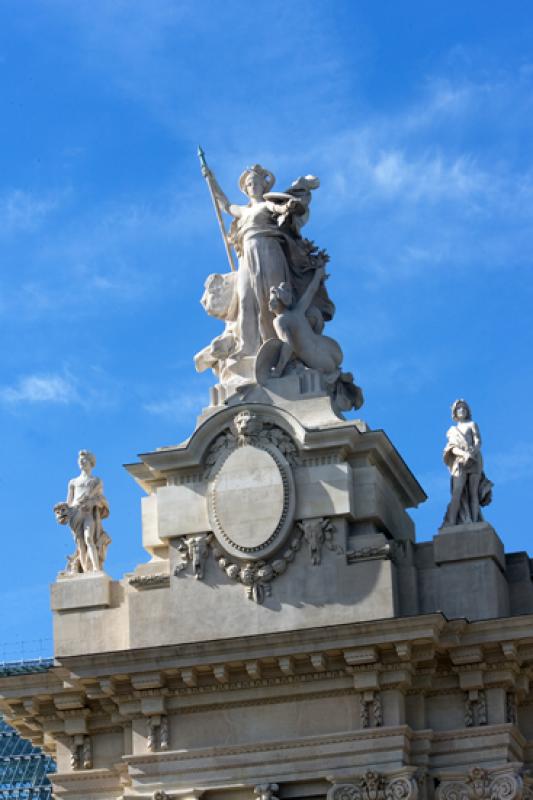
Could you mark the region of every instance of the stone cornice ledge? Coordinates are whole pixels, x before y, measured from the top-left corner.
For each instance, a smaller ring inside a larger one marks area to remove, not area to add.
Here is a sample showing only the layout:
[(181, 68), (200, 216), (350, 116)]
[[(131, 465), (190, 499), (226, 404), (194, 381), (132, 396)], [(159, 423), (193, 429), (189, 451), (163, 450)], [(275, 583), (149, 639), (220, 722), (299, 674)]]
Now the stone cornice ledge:
[(143, 670), (143, 662), (149, 662), (156, 655), (160, 669), (165, 669), (167, 664), (181, 662), (178, 666), (211, 664), (215, 654), (217, 663), (225, 658), (249, 660), (260, 656), (261, 650), (270, 656), (280, 656), (290, 652), (293, 647), (299, 653), (314, 652), (319, 648), (351, 648), (386, 643), (395, 644), (402, 641), (439, 642), (443, 631), (448, 624), (441, 612), (422, 615), (351, 623), (335, 626), (319, 627), (219, 640), (204, 641), (153, 648), (114, 651), (96, 654), (56, 657), (58, 663), (69, 669), (75, 669), (78, 675), (89, 676), (94, 666), (101, 675), (101, 664), (113, 665), (111, 672), (124, 672), (123, 665), (128, 664), (128, 672)]
[(276, 751), (286, 751), (310, 748), (323, 747), (332, 744), (341, 744), (360, 741), (365, 742), (389, 739), (399, 737), (410, 741), (413, 737), (413, 730), (407, 725), (393, 727), (381, 728), (369, 728), (339, 734), (311, 736), (288, 740), (284, 739), (258, 742), (247, 744), (222, 747), (218, 746), (185, 751), (181, 750), (123, 756), (123, 761), (132, 767), (150, 764), (161, 764), (167, 762), (184, 762), (203, 759), (237, 756), (248, 753), (256, 753)]
[(519, 745), (526, 746), (527, 742), (525, 738), (516, 726), (510, 723), (501, 723), (503, 724), (484, 725), (476, 727), (453, 729), (442, 731), (432, 731), (432, 737), (433, 741), (444, 741), (450, 739), (470, 739), (478, 737), (482, 738), (487, 736), (487, 734), (495, 734), (500, 733), (509, 735), (516, 739)]
[(65, 773), (55, 773), (50, 776), (53, 784), (54, 792), (54, 797), (59, 798), (64, 795), (68, 797), (75, 791), (80, 784), (83, 784), (83, 792), (95, 791), (96, 793), (107, 790), (114, 790), (122, 788), (121, 779), (119, 772), (111, 769), (99, 768), (101, 769), (81, 770)]

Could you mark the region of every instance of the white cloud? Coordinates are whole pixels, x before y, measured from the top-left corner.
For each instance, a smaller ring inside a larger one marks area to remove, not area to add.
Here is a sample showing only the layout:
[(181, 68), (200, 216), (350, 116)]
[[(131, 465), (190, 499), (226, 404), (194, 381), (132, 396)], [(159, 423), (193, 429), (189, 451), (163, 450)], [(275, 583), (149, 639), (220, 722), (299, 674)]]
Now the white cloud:
[(11, 405), (36, 404), (47, 404), (66, 405), (79, 401), (77, 390), (70, 380), (59, 375), (49, 374), (47, 375), (31, 375), (23, 377), (13, 386), (7, 386), (0, 389), (0, 399), (5, 403)]
[[(211, 215), (209, 198), (199, 176), (198, 181), (199, 191), (179, 190), (174, 183), (162, 185), (148, 203), (139, 200), (110, 202), (106, 205), (88, 209), (77, 217), (63, 219), (61, 226), (41, 232), (37, 243), (24, 238), (22, 228), (16, 231), (25, 260), (22, 265), (6, 262), (4, 275), (0, 275), (0, 313), (30, 319), (53, 313), (56, 318), (102, 313), (102, 304), (135, 302), (142, 298), (145, 303), (148, 292), (158, 291), (162, 280), (171, 272), (170, 281), (181, 281), (180, 272), (174, 266), (179, 257), (179, 247), (188, 239), (205, 232), (206, 214)], [(208, 222), (216, 236), (215, 222), (209, 215)], [(155, 270), (150, 259), (157, 259), (159, 263)], [(171, 264), (173, 268), (165, 270), (165, 264)]]
[(35, 373), (22, 376), (13, 384), (0, 387), (0, 403), (13, 410), (25, 407), (48, 406), (67, 406), (78, 405), (84, 409), (109, 408), (116, 405), (122, 392), (123, 386), (98, 366), (87, 364), (82, 377), (73, 372), (66, 366), (61, 373)]
[(60, 200), (60, 195), (51, 195), (40, 197), (33, 193), (20, 190), (13, 190), (0, 197), (0, 234), (3, 235), (36, 230), (50, 213), (58, 207)]
[[(454, 156), (434, 146), (416, 142), (404, 143), (400, 132), (403, 125), (396, 126), (393, 118), (386, 122), (378, 121), (361, 129), (344, 132), (321, 146), (322, 157), (317, 151), (316, 158), (323, 160), (327, 184), (331, 183), (335, 193), (350, 201), (354, 208), (371, 205), (396, 199), (405, 204), (435, 203), (445, 201), (474, 202), (477, 196), (487, 200), (487, 193), (500, 188), (501, 179), (480, 166), (472, 154), (467, 152)], [(344, 154), (339, 165), (339, 153)]]
[(180, 392), (163, 400), (146, 403), (143, 407), (148, 413), (174, 420), (178, 420), (182, 419), (183, 413), (193, 411), (198, 412), (200, 409), (209, 405), (209, 395), (207, 387), (205, 391), (191, 392)]

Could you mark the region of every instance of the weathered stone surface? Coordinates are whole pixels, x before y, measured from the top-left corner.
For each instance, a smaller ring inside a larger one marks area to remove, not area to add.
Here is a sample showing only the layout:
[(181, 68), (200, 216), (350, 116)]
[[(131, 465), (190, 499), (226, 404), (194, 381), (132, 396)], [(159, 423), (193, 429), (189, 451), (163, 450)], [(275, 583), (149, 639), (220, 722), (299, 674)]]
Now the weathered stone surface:
[(68, 611), (76, 609), (89, 609), (99, 607), (108, 607), (110, 603), (111, 579), (105, 573), (93, 572), (70, 577), (59, 578), (51, 587), (51, 602), (53, 611)]
[(245, 445), (233, 450), (220, 466), (209, 487), (209, 503), (210, 529), (214, 531), (220, 543), (229, 553), (254, 559), (266, 556), (276, 549), (292, 525), (295, 505), (294, 483), (290, 469), (280, 453), (275, 450), (270, 451), (250, 445)]
[(503, 545), (500, 539), (492, 527), (486, 523), (478, 523), (474, 524), (460, 525), (441, 528), (438, 535), (434, 537), (434, 557), (437, 564), (452, 562), (457, 562), (485, 558), (492, 559), (503, 572), (505, 568), (505, 561)]

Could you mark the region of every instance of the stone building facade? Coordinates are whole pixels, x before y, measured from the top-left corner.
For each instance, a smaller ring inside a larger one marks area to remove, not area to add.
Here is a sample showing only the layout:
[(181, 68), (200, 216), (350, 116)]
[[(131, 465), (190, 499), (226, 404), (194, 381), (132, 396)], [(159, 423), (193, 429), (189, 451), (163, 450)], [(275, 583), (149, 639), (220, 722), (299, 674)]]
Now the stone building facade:
[(172, 798), (230, 799), (407, 800), (437, 797), (441, 800), (516, 800), (533, 796), (533, 703), (529, 680), (533, 666), (533, 589), (530, 560), (525, 553), (506, 554), (499, 536), (487, 522), (441, 529), (430, 542), (417, 544), (409, 510), (425, 500), (425, 493), (384, 432), (338, 418), (319, 379), (297, 383), (292, 375), (207, 408), (187, 442), (148, 453), (126, 468), (147, 493), (142, 502), (143, 543), (151, 558), (116, 582), (103, 572), (59, 576), (52, 586), (56, 665), (45, 673), (0, 677), (0, 710), (21, 734), (54, 756), (58, 772), (51, 777), (55, 796), (76, 800), (168, 800)]
[[(448, 431), (447, 462), (453, 477), (453, 493), (444, 528), (430, 542), (417, 544), (409, 512), (427, 497), (385, 432), (342, 418), (342, 412), (360, 408), (364, 397), (351, 372), (344, 371), (341, 346), (322, 331), (336, 310), (326, 290), (328, 253), (301, 235), (319, 178), (302, 175), (284, 192), (273, 192), (274, 174), (256, 163), (238, 179), (246, 203), (235, 204), (224, 194), (200, 151), (201, 166), (217, 211), (231, 272), (209, 275), (201, 302), (208, 314), (224, 323), (224, 330), (194, 357), (197, 370), (212, 369), (218, 381), (191, 437), (181, 445), (160, 447), (126, 468), (146, 493), (142, 503), (142, 540), (150, 559), (116, 581), (102, 570), (110, 538), (101, 524), (110, 511), (101, 480), (93, 475), (94, 454), (79, 451), (80, 476), (70, 481), (66, 502), (55, 505), (57, 521), (71, 527), (77, 549), (51, 589), (55, 646), (55, 667), (43, 673), (0, 678), (0, 710), (18, 731), (57, 759), (57, 773), (52, 776), (55, 797), (71, 800), (312, 800), (533, 800), (533, 696), (529, 688), (533, 664), (533, 589), (530, 560), (525, 553), (505, 554), (500, 537), (478, 512), (490, 499), (492, 485), (482, 471), (479, 432), (463, 399), (454, 405), (457, 427)], [(227, 235), (222, 213), (234, 218)]]

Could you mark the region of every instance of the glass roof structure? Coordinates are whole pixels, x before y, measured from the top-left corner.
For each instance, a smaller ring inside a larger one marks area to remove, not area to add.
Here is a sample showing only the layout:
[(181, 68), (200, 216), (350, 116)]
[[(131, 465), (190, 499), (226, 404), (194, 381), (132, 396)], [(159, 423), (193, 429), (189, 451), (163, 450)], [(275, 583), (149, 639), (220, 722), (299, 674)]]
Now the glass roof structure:
[[(55, 772), (55, 764), (52, 758), (26, 740), (22, 739), (17, 732), (4, 721), (0, 715), (0, 800), (49, 800), (53, 797), (50, 782), (46, 774)], [(50, 668), (53, 662), (49, 660), (40, 660), (33, 662), (20, 662), (13, 664), (0, 664), (0, 676), (23, 674), (43, 671)]]

